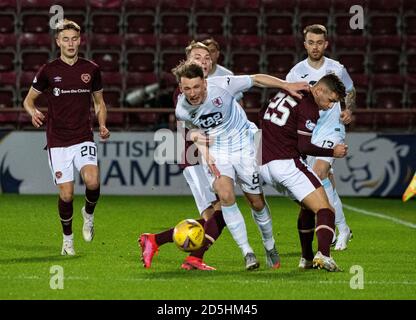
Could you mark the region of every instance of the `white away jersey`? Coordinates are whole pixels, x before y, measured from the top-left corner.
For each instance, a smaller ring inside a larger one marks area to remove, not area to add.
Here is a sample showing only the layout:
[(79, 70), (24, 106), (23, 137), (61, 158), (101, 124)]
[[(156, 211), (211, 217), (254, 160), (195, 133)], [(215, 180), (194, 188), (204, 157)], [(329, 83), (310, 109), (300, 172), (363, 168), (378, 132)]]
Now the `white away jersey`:
[[(353, 83), (347, 71), (343, 65), (337, 61), (326, 57), (324, 57), (324, 64), (318, 69), (311, 67), (306, 59), (295, 65), (286, 76), (286, 80), (291, 82), (302, 81), (306, 81), (313, 84), (327, 74), (333, 73), (337, 75), (344, 84), (347, 92), (351, 91), (353, 87)], [(320, 145), (325, 138), (339, 136), (343, 139), (345, 138), (345, 127), (340, 119), (341, 109), (340, 103), (336, 103), (332, 108), (326, 111), (321, 110), (319, 119), (316, 127), (313, 132), (312, 143)]]
[(246, 91), (253, 86), (252, 77), (244, 75), (245, 76), (235, 76), (211, 77), (207, 79), (207, 96), (204, 102), (199, 106), (192, 106), (187, 100), (184, 94), (179, 94), (175, 112), (177, 119), (184, 121), (188, 128), (199, 128), (215, 140), (209, 149), (223, 153), (235, 152), (242, 149), (249, 142), (257, 128), (252, 122), (248, 121), (246, 114), (234, 97), (240, 92)]
[(230, 75), (234, 75), (233, 72), (226, 68), (218, 64), (217, 63), (214, 73), (212, 73), (209, 77), (226, 76)]

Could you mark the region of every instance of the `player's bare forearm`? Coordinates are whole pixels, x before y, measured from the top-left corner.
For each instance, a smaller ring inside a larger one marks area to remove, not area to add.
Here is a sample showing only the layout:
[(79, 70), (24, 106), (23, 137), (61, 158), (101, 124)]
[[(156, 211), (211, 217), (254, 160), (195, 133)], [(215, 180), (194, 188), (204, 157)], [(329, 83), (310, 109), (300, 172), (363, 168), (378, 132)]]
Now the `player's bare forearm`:
[(270, 88), (277, 88), (285, 90), (289, 92), (293, 96), (300, 99), (303, 96), (297, 92), (301, 91), (305, 90), (305, 91), (309, 90), (309, 84), (306, 82), (293, 82), (293, 83), (285, 81), (279, 78), (264, 74), (256, 74), (251, 76), (254, 86)]
[(351, 111), (352, 112), (355, 110), (356, 106), (356, 92), (355, 88), (352, 88), (352, 90), (348, 92), (345, 98), (345, 105), (346, 109)]
[(37, 109), (35, 105), (35, 101), (39, 94), (31, 88), (28, 93), (23, 103), (24, 108), (29, 115), (31, 116), (32, 120), (32, 124), (37, 128), (38, 128), (43, 125), (43, 121), (45, 120), (45, 117), (42, 112), (41, 112)]

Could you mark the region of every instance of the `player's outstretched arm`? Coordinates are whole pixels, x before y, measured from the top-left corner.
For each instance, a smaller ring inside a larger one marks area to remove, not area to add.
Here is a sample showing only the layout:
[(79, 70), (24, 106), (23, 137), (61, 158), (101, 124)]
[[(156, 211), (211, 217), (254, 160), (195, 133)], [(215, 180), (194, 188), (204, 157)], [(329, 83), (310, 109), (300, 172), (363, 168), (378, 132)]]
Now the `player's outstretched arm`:
[(93, 92), (93, 98), (95, 113), (98, 120), (99, 126), (99, 132), (100, 138), (104, 139), (108, 139), (110, 136), (110, 131), (106, 128), (107, 110), (103, 97), (103, 90), (99, 91)]
[(269, 75), (263, 74), (256, 74), (251, 76), (252, 82), (253, 80), (253, 85), (258, 87), (275, 88), (283, 89), (289, 92), (293, 96), (300, 99), (302, 98), (302, 95), (298, 92), (303, 91), (309, 91), (309, 84), (306, 82), (295, 82), (291, 83)]
[(31, 116), (32, 120), (32, 124), (37, 128), (38, 128), (43, 125), (43, 120), (44, 122), (45, 118), (44, 114), (37, 109), (35, 105), (35, 101), (36, 99), (40, 94), (31, 87), (23, 103), (23, 105), (27, 113)]
[(355, 88), (352, 88), (347, 94), (345, 98), (345, 108), (341, 113), (341, 121), (345, 124), (349, 124), (352, 120), (352, 113), (356, 106), (356, 101), (355, 103), (356, 97), (356, 92)]

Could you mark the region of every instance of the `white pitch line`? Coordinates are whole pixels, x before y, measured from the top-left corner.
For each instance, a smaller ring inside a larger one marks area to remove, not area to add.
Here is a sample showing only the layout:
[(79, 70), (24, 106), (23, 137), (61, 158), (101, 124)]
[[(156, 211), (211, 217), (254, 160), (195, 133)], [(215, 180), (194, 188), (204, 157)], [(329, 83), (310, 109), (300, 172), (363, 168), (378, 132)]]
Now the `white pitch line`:
[(343, 204), (343, 207), (352, 211), (354, 211), (365, 215), (372, 216), (392, 221), (395, 223), (407, 226), (411, 228), (416, 229), (416, 224), (406, 221), (386, 215), (381, 213), (373, 212), (358, 208), (349, 205)]

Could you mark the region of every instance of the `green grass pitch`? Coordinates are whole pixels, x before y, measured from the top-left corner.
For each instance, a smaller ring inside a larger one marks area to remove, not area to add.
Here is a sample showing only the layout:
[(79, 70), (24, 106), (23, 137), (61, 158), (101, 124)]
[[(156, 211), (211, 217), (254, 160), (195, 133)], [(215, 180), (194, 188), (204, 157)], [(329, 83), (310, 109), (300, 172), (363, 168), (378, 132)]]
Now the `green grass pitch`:
[[(252, 272), (245, 271), (242, 254), (226, 229), (205, 257), (205, 261), (218, 269), (212, 272), (180, 270), (180, 265), (186, 255), (171, 244), (161, 247), (159, 254), (154, 258), (152, 268), (147, 270), (142, 267), (136, 240), (139, 234), (145, 232), (159, 232), (185, 218), (197, 218), (195, 206), (191, 197), (132, 197), (102, 196), (96, 210), (95, 227), (96, 235), (92, 243), (84, 243), (81, 232), (82, 220), (80, 209), (84, 198), (77, 196), (74, 202), (74, 227), (76, 257), (60, 257), (62, 239), (61, 228), (57, 212), (57, 196), (45, 196), (0, 195), (0, 299), (172, 299), (176, 300), (207, 299), (275, 300), (280, 299), (416, 299), (416, 200), (403, 203), (399, 200), (385, 199), (343, 198), (344, 204), (370, 212), (374, 212), (409, 222), (408, 226), (392, 221), (344, 209), (347, 219), (355, 235), (346, 251), (331, 253), (344, 272), (332, 273), (321, 270), (300, 271), (297, 267), (300, 255), (296, 224), (298, 209), (296, 204), (285, 198), (269, 197), (268, 201), (272, 212), (275, 237), (282, 261), (280, 270), (271, 270), (266, 267), (261, 239), (244, 199), (239, 199), (240, 208), (245, 216), (250, 242), (261, 263), (260, 269)], [(52, 266), (61, 266), (64, 273), (64, 289), (51, 289), (50, 282), (55, 273), (50, 271)], [(363, 271), (364, 289), (351, 289), (356, 273), (351, 273), (356, 267)]]

